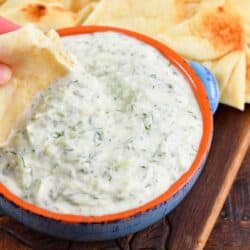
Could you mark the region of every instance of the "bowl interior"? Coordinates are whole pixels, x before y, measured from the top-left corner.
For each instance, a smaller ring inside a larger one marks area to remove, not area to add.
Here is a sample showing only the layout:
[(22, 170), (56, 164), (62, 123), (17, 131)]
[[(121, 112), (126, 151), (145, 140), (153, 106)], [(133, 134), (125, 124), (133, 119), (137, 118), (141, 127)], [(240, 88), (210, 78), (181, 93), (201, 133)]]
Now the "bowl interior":
[(202, 116), (203, 124), (203, 132), (198, 152), (193, 162), (188, 171), (183, 174), (169, 189), (158, 197), (147, 203), (139, 207), (115, 214), (100, 216), (87, 216), (57, 213), (46, 210), (24, 201), (11, 192), (0, 182), (0, 193), (8, 200), (12, 202), (21, 208), (37, 215), (40, 215), (52, 219), (70, 223), (100, 223), (125, 219), (153, 208), (166, 201), (176, 193), (189, 181), (199, 168), (209, 148), (211, 142), (213, 127), (213, 120), (209, 102), (204, 88), (199, 79), (188, 64), (177, 54), (163, 44), (153, 39), (138, 33), (118, 28), (101, 26), (81, 26), (79, 27), (75, 27), (58, 30), (60, 36), (66, 36), (98, 32), (111, 31), (118, 32), (135, 38), (154, 47), (177, 68), (183, 74), (187, 81), (189, 83), (199, 105)]

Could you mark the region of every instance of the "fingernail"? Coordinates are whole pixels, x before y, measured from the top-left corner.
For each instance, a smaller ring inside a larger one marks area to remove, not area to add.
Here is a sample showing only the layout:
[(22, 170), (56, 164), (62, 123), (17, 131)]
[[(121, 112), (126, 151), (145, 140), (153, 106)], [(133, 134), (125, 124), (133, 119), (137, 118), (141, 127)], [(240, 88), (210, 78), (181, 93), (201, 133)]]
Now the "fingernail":
[(6, 83), (11, 79), (12, 73), (9, 67), (3, 64), (0, 64), (0, 85), (2, 85)]

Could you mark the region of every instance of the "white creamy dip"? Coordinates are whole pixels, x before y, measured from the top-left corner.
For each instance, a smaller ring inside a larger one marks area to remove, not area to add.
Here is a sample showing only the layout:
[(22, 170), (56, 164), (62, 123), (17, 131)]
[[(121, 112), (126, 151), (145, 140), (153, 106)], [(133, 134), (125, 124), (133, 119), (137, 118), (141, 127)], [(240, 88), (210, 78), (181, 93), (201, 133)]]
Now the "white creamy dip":
[(25, 200), (52, 211), (75, 214), (98, 215), (119, 212), (142, 205), (163, 193), (188, 170), (193, 161), (199, 147), (202, 131), (202, 122), (200, 110), (189, 85), (181, 74), (154, 48), (128, 36), (112, 32), (101, 32), (97, 33), (65, 37), (63, 42), (68, 51), (74, 55), (80, 63), (79, 69), (53, 84), (38, 99), (38, 106), (22, 130), (17, 132), (8, 146), (0, 151), (0, 180), (14, 193)]

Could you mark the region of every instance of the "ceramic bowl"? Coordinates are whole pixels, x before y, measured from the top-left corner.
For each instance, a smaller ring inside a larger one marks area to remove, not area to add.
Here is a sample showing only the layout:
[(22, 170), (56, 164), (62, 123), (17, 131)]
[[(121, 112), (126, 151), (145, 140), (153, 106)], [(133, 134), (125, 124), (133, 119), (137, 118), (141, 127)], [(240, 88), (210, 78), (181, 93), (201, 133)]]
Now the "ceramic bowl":
[(143, 229), (161, 219), (178, 205), (188, 193), (196, 181), (202, 170), (210, 147), (213, 131), (213, 114), (218, 106), (219, 96), (219, 90), (215, 79), (211, 73), (200, 64), (193, 62), (188, 63), (182, 58), (167, 47), (161, 43), (146, 36), (130, 31), (111, 27), (91, 26), (78, 27), (63, 29), (57, 32), (62, 36), (74, 35), (104, 31), (112, 31), (122, 33), (140, 40), (156, 48), (169, 60), (176, 66), (185, 77), (190, 85), (199, 105), (201, 111), (203, 123), (203, 132), (199, 149), (194, 161), (186, 173), (184, 174), (167, 190), (163, 194), (142, 206), (119, 213), (101, 216), (84, 216), (55, 213), (39, 207), (22, 200), (9, 191), (3, 184), (0, 184), (0, 206), (3, 212), (14, 218), (27, 226), (39, 231), (56, 237), (78, 241), (90, 241), (114, 239)]

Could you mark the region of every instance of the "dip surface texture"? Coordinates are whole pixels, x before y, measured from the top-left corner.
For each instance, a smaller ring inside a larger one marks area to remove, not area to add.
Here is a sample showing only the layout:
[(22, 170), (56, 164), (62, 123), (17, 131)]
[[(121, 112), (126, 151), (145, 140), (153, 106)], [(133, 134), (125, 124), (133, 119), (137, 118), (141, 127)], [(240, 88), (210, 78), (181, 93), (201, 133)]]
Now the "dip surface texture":
[(196, 155), (202, 135), (202, 121), (199, 107), (189, 85), (181, 74), (156, 49), (133, 38), (115, 32), (98, 32), (98, 33), (65, 37), (63, 42), (68, 51), (74, 55), (79, 61), (78, 69), (51, 85), (49, 89), (36, 98), (36, 106), (31, 117), (22, 130), (17, 132), (8, 146), (0, 151), (0, 180), (17, 196), (46, 209), (63, 213), (90, 215), (101, 215), (124, 211), (146, 203), (164, 192), (189, 169)]

